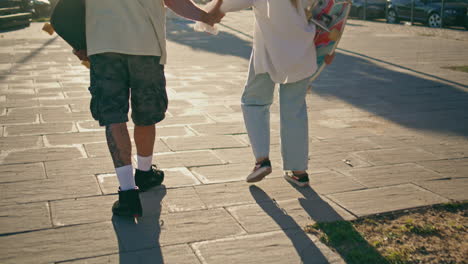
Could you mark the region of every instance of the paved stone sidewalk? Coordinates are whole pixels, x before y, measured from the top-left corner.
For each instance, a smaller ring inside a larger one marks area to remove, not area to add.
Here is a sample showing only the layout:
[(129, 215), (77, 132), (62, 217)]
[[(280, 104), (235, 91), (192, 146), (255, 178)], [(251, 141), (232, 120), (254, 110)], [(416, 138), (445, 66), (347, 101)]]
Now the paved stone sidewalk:
[(175, 19), (168, 24), (169, 63), (166, 68), (170, 101), (168, 118), (158, 126), (155, 161), (167, 174), (165, 186), (141, 194), (145, 215), (136, 222), (112, 216), (110, 209), (118, 186), (106, 145), (103, 131), (89, 115), (88, 71), (77, 62), (67, 45), (55, 36), (51, 37), (40, 31), (41, 23), (22, 30), (0, 33), (0, 241), (0, 263), (343, 263), (341, 257), (325, 246), (315, 237), (302, 231), (303, 227), (316, 221), (351, 220), (361, 216), (458, 200), (468, 200), (468, 74), (443, 67), (467, 65), (468, 52), (467, 32), (444, 30), (429, 34), (425, 29), (350, 20), (334, 64), (328, 68), (313, 85), (307, 99), (309, 106), (311, 188), (296, 189), (282, 179), (277, 102), (272, 107), (272, 148), (273, 174), (254, 186), (245, 183), (244, 178), (251, 168), (253, 159), (243, 123), (239, 100), (246, 74), (252, 41), (252, 15), (250, 10), (226, 16), (218, 37), (193, 32), (191, 23)]

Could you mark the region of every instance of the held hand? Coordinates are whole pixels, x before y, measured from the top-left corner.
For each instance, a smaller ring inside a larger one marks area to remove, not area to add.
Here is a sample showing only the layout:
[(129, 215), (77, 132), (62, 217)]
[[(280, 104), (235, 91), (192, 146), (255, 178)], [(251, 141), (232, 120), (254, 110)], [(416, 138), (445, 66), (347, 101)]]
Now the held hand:
[(87, 50), (73, 50), (73, 54), (78, 57), (81, 61), (89, 61), (89, 58), (87, 56)]
[(212, 0), (217, 2), (213, 8), (207, 12), (206, 16), (203, 17), (205, 18), (201, 21), (211, 26), (212, 26), (216, 23), (219, 23), (221, 20), (225, 15), (223, 12), (221, 12), (220, 8), (223, 2), (223, 0)]

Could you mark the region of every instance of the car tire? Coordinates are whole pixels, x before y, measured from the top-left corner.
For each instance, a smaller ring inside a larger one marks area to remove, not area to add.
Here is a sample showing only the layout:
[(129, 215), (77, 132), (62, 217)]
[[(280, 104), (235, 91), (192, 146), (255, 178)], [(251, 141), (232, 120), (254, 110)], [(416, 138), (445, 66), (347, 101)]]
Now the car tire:
[(427, 19), (427, 25), (432, 28), (440, 28), (442, 22), (441, 17), (438, 13), (434, 12), (430, 14)]
[(399, 23), (398, 15), (397, 14), (395, 10), (393, 9), (389, 9), (386, 15), (386, 16), (387, 23), (394, 24)]

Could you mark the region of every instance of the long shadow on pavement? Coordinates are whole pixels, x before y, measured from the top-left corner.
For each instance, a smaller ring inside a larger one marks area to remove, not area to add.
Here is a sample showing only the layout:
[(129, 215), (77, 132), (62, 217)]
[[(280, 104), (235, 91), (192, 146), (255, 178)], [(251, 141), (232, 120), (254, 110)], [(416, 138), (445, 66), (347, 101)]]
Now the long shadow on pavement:
[[(28, 54), (21, 57), (18, 61), (14, 61), (14, 65), (8, 71), (12, 73), (16, 71), (18, 67), (28, 63), (37, 56), (45, 49), (52, 44), (59, 38), (58, 36), (54, 36), (54, 37), (41, 44), (41, 46), (37, 48), (36, 48)], [(0, 72), (0, 82), (8, 77), (8, 72), (2, 73), (4, 72)], [(2, 43), (5, 44), (10, 44), (14, 45), (18, 40), (9, 40), (10, 43)], [(13, 61), (9, 61), (7, 62), (11, 62)]]
[(258, 204), (278, 225), (285, 233), (291, 241), (298, 255), (301, 259), (302, 263), (329, 263), (325, 257), (315, 244), (294, 220), (293, 218), (288, 215), (260, 188), (257, 186), (253, 185), (249, 187), (251, 194)]
[(319, 195), (309, 186), (303, 187), (298, 187), (290, 183), (290, 185), (303, 195), (304, 198), (299, 198), (298, 200), (305, 212), (309, 215), (312, 220), (316, 222), (322, 232), (326, 234), (327, 244), (338, 252), (348, 264), (372, 264), (376, 263), (383, 264), (388, 264), (387, 260), (381, 256), (379, 252), (366, 241), (353, 226), (351, 222), (344, 220), (328, 203), (321, 199)]
[[(350, 222), (346, 222), (328, 203), (321, 199), (319, 195), (310, 187), (299, 188), (293, 185), (304, 197), (298, 199), (300, 204), (313, 222), (322, 223), (330, 223), (339, 225), (339, 229), (333, 228), (321, 228), (324, 233), (330, 238), (328, 245), (335, 249), (347, 263), (372, 264), (376, 263), (385, 264), (389, 263), (371, 246), (367, 242), (354, 228)], [(284, 210), (260, 188), (252, 184), (249, 188), (252, 195), (258, 204), (276, 223), (285, 233), (291, 241), (301, 259), (302, 263), (329, 263), (323, 254), (317, 247), (303, 229), (304, 227), (299, 226), (291, 216)], [(338, 243), (341, 242), (345, 243), (345, 248), (335, 242), (337, 236)]]
[[(468, 136), (468, 112), (466, 111), (468, 103), (468, 92), (458, 87), (456, 83), (451, 84), (443, 83), (443, 79), (437, 80), (424, 78), (409, 71), (404, 68), (397, 68), (389, 69), (369, 59), (343, 53), (339, 53), (333, 64), (326, 68), (316, 81), (312, 85), (312, 92), (323, 97), (334, 97), (370, 113), (408, 128), (455, 135)], [(364, 123), (369, 121), (365, 116), (349, 117), (342, 119), (344, 126), (354, 126), (353, 119), (355, 119), (355, 124)], [(331, 113), (335, 110), (335, 113), (344, 113), (347, 109), (325, 109)], [(309, 106), (314, 110), (314, 102), (312, 101)], [(341, 118), (336, 115), (331, 118)]]
[[(344, 50), (338, 49), (336, 58), (333, 64), (325, 68), (317, 80), (312, 83), (312, 92), (324, 97), (334, 97), (366, 111), (371, 115), (378, 116), (408, 128), (455, 135), (468, 136), (468, 112), (465, 108), (468, 104), (468, 92), (464, 91), (463, 87), (468, 88), (467, 85), (382, 60)], [(195, 31), (188, 25), (194, 22), (174, 19), (168, 25), (167, 36), (169, 40), (188, 46), (196, 50), (201, 50), (222, 55), (230, 55), (248, 59), (251, 52), (251, 41), (246, 41), (233, 34), (221, 31), (217, 36), (206, 35)], [(369, 118), (358, 117), (354, 121), (349, 118), (343, 121), (342, 127), (355, 127), (365, 123), (367, 127), (386, 130), (386, 127), (377, 127), (379, 123), (372, 123)], [(349, 110), (350, 109), (326, 109), (329, 113), (334, 110), (339, 114), (332, 114), (329, 118), (338, 119), (340, 114)], [(312, 100), (309, 104), (312, 110), (324, 110), (314, 108), (314, 104)]]
[(161, 228), (160, 220), (161, 206), (162, 200), (166, 194), (166, 189), (164, 185), (144, 193), (140, 194), (144, 215), (139, 218), (137, 222), (132, 218), (113, 216), (112, 221), (118, 239), (119, 249), (120, 264), (132, 264), (136, 263), (145, 264), (155, 263), (164, 264), (164, 259), (161, 250), (159, 240)]

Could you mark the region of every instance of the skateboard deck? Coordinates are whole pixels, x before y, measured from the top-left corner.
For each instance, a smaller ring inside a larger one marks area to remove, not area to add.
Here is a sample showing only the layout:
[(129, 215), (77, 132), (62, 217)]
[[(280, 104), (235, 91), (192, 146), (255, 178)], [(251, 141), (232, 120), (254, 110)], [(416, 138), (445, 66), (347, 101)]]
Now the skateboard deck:
[(317, 61), (317, 70), (311, 78), (311, 81), (315, 80), (320, 74), (327, 64), (326, 61), (333, 55), (342, 35), (351, 7), (351, 1), (347, 0), (318, 0), (306, 9), (308, 18), (310, 22), (316, 24), (316, 32), (314, 42), (316, 47)]
[(56, 5), (51, 15), (50, 22), (53, 28), (58, 35), (62, 38), (75, 50), (86, 50), (86, 40), (85, 17), (85, 0), (60, 0)]

